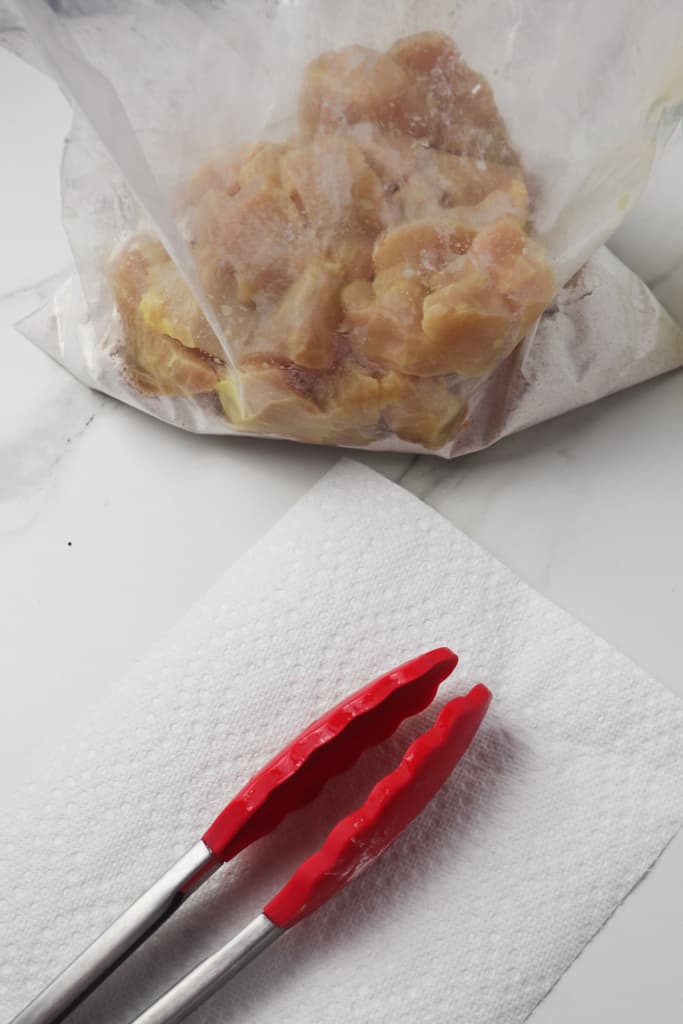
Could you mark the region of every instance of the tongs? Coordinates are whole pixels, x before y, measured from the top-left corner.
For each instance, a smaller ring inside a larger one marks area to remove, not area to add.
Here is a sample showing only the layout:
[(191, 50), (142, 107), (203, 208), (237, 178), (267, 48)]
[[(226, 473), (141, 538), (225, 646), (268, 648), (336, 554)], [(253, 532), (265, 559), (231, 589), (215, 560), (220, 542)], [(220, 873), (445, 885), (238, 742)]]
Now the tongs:
[[(56, 1024), (64, 1019), (80, 1002), (220, 867), (260, 838), (274, 830), (286, 816), (313, 800), (329, 780), (350, 768), (364, 751), (388, 738), (404, 720), (431, 704), (441, 683), (455, 668), (458, 658), (449, 648), (437, 648), (386, 673), (345, 699), (312, 724), (256, 774), (228, 804), (197, 843), (18, 1015), (11, 1024)], [(182, 1020), (263, 950), (330, 899), (380, 855), (431, 800), (468, 747), (487, 710), (492, 695), (479, 683), (467, 695), (456, 697), (445, 704), (432, 727), (412, 742), (397, 768), (378, 781), (361, 807), (346, 816), (332, 829), (320, 849), (305, 860), (262, 912), (229, 942), (198, 965), (136, 1019), (135, 1024), (171, 1024)]]

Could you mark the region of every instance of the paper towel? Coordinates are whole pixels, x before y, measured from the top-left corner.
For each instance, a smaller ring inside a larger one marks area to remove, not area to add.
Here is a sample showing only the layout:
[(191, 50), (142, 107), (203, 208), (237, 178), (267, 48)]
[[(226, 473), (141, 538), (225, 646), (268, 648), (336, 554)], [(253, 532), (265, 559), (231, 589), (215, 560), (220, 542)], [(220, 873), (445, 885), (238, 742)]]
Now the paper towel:
[[(34, 783), (3, 809), (0, 851), (0, 1019), (7, 1020), (194, 841), (237, 788), (305, 724), (372, 676), (430, 647), (447, 643), (462, 656), (453, 680), (444, 683), (438, 704), (483, 679), (495, 694), (491, 711), (471, 750), (434, 802), (386, 854), (339, 897), (278, 942), (191, 1018), (199, 1024), (249, 1020), (255, 1024), (415, 1023), (428, 1024), (513, 1024), (523, 1020), (660, 853), (680, 825), (683, 809), (683, 704), (621, 655), (539, 595), (417, 499), (363, 467), (341, 463), (281, 520), (147, 656)], [(124, 1023), (195, 962), (249, 921), (341, 814), (362, 801), (372, 780), (389, 769), (436, 709), (412, 721), (280, 829), (223, 869), (73, 1016), (73, 1022)]]

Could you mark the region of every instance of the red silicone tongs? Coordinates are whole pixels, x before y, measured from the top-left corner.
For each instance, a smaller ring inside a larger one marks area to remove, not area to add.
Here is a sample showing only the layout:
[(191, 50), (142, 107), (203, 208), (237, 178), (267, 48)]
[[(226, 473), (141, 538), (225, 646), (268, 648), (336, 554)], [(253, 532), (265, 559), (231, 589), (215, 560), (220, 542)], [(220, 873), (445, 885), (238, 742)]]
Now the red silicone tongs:
[[(418, 657), (385, 674), (347, 698), (307, 728), (245, 785), (215, 820), (196, 845), (13, 1020), (12, 1024), (58, 1024), (78, 1003), (218, 868), (259, 838), (271, 832), (287, 815), (311, 801), (331, 778), (348, 769), (364, 751), (388, 738), (405, 719), (431, 704), (439, 686), (457, 665), (457, 656), (444, 647)], [(480, 683), (466, 695), (446, 703), (433, 726), (411, 744), (398, 767), (376, 784), (362, 806), (341, 820), (331, 831), (321, 848), (306, 860), (258, 916), (229, 943), (201, 963), (141, 1015), (133, 1024), (171, 1024), (185, 1017), (272, 942), (331, 898), (378, 856), (423, 809), (450, 774), (477, 731), (490, 702), (490, 692)]]

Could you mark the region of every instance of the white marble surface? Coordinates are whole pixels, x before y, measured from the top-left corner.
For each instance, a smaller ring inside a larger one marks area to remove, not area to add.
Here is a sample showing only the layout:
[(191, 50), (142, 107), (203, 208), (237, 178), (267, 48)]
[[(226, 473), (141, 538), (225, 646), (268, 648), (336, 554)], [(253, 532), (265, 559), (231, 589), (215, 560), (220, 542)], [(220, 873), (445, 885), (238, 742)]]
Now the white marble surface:
[[(87, 391), (25, 342), (10, 325), (31, 307), (31, 296), (9, 294), (62, 267), (70, 256), (59, 225), (58, 166), (61, 140), (68, 123), (67, 106), (50, 83), (6, 53), (0, 52), (0, 124), (4, 153), (0, 168), (0, 294), (10, 295), (0, 302), (0, 697), (0, 794), (21, 782), (29, 766), (62, 737), (83, 709), (97, 704), (127, 666), (251, 543), (336, 461), (336, 451), (269, 442), (201, 438), (183, 434)], [(488, 451), (451, 463), (400, 455), (362, 456), (363, 460), (414, 491), (544, 592), (683, 695), (679, 636), (683, 565), (680, 523), (683, 506), (683, 375), (679, 372), (509, 439)], [(534, 1024), (679, 1023), (683, 1014), (680, 950), (683, 946), (683, 840), (681, 836), (533, 1015)], [(622, 231), (620, 255), (633, 262), (642, 257), (638, 231)]]

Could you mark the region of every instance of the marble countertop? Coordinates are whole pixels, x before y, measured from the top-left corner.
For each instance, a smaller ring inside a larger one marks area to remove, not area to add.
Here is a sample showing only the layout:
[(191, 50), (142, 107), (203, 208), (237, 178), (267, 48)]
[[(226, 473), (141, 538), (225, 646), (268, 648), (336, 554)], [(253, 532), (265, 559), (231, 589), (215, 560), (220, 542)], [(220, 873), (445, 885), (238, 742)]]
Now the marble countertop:
[[(70, 112), (54, 85), (10, 55), (0, 51), (2, 106), (3, 160), (0, 170), (0, 392), (0, 619), (3, 628), (0, 649), (0, 795), (23, 781), (29, 766), (66, 735), (75, 717), (99, 702), (123, 671), (258, 537), (338, 459), (337, 450), (247, 439), (202, 438), (182, 433), (83, 388), (16, 333), (11, 324), (32, 308), (31, 283), (66, 266), (71, 256), (59, 223), (58, 159)], [(420, 496), (544, 593), (683, 695), (680, 648), (683, 565), (680, 522), (683, 505), (683, 373), (675, 373), (510, 438), (487, 451), (449, 463), (428, 457), (384, 454), (352, 454)], [(533, 1015), (533, 1024), (679, 1022), (683, 1011), (680, 951), (683, 946), (683, 837), (677, 837), (656, 866)], [(653, 276), (672, 306), (683, 291), (673, 247), (652, 256), (652, 215), (648, 197), (618, 238), (619, 256)], [(683, 167), (683, 143), (669, 159), (673, 167)]]

